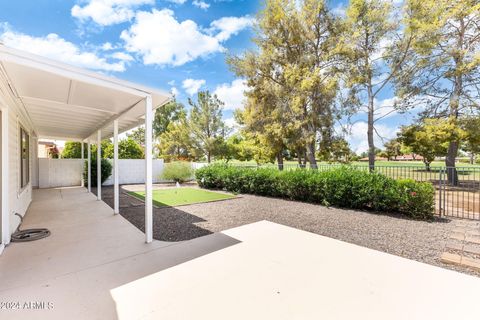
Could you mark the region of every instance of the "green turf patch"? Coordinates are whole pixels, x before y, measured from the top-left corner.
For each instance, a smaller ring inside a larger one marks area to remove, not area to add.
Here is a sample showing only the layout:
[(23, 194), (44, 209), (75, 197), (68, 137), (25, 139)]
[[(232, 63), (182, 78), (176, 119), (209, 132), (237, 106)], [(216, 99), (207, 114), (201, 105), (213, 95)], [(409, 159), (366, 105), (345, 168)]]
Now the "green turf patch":
[[(174, 188), (153, 190), (153, 204), (158, 207), (176, 206), (207, 202), (230, 199), (235, 198), (235, 196), (227, 194), (203, 190), (201, 189), (185, 187), (178, 188)], [(144, 201), (145, 192), (139, 192), (127, 192), (131, 195)]]

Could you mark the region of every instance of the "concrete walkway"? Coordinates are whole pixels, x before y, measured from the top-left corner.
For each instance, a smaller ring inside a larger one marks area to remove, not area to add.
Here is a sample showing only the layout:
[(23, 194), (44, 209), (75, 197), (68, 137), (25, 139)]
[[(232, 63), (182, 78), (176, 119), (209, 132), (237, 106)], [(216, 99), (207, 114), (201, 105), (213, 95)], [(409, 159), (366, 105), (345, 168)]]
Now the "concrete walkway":
[(277, 224), (263, 221), (174, 244), (156, 241), (148, 245), (143, 243), (143, 234), (120, 216), (113, 216), (111, 208), (82, 189), (38, 190), (34, 193), (35, 198), (28, 212), (24, 227), (43, 226), (51, 229), (52, 237), (35, 242), (10, 245), (0, 257), (0, 302), (12, 302), (22, 310), (0, 310), (0, 319), (260, 319), (478, 319), (478, 295), (480, 291), (480, 279)]
[[(0, 257), (0, 319), (65, 319), (66, 315), (71, 319), (117, 319), (115, 304), (109, 290), (129, 282), (238, 242), (222, 234), (214, 234), (194, 242), (174, 243), (156, 241), (145, 245), (144, 234), (119, 215), (113, 215), (113, 210), (105, 203), (97, 200), (93, 194), (88, 194), (84, 188), (34, 189), (32, 202), (25, 217), (22, 229), (38, 227), (48, 227), (52, 233), (50, 237), (38, 241), (25, 243), (11, 243)], [(1, 302), (13, 302), (8, 306), (2, 306)], [(19, 308), (24, 310), (10, 310)]]

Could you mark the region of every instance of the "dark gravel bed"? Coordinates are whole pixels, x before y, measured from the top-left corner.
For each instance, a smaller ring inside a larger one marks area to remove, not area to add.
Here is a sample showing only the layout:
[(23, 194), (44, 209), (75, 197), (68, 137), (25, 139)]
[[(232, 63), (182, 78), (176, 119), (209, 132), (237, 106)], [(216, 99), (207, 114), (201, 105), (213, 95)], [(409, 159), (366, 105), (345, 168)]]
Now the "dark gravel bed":
[[(180, 241), (187, 240), (258, 221), (267, 220), (384, 252), (430, 264), (476, 275), (480, 274), (467, 269), (444, 264), (439, 260), (457, 220), (439, 219), (432, 222), (418, 221), (396, 216), (359, 211), (334, 208), (299, 202), (248, 195), (240, 195), (236, 199), (177, 207), (165, 208), (153, 208), (153, 230), (155, 239), (165, 241)], [(120, 214), (144, 232), (144, 203), (126, 194), (127, 190), (143, 189), (143, 186), (121, 186)], [(113, 187), (102, 187), (103, 200), (113, 207)]]

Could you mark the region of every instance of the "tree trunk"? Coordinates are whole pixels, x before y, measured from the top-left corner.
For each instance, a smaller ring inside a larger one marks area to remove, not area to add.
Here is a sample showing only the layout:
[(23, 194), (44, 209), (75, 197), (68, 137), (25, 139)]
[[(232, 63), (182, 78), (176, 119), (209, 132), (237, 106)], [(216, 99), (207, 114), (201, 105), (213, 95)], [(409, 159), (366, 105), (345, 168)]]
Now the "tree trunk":
[[(447, 154), (445, 158), (445, 165), (447, 168), (447, 177), (449, 184), (453, 185), (457, 185), (458, 179), (458, 174), (456, 168), (456, 158), (458, 153), (459, 145), (458, 141), (450, 141)], [(459, 108), (460, 98), (462, 87), (462, 79), (460, 75), (455, 78), (454, 88), (454, 92), (450, 100), (450, 116), (457, 120), (459, 114)]]
[(425, 167), (427, 172), (431, 171), (430, 164), (430, 162), (424, 161)]
[(372, 88), (370, 85), (368, 88), (368, 127), (367, 132), (368, 148), (369, 171), (374, 171), (375, 165), (375, 156), (374, 133), (374, 99), (373, 95)]
[(312, 142), (307, 144), (307, 150), (306, 155), (310, 164), (310, 168), (312, 169), (316, 169), (318, 168), (315, 156), (315, 142)]
[(447, 178), (450, 185), (455, 186), (458, 184), (458, 173), (455, 166), (456, 164), (455, 162), (458, 151), (458, 142), (456, 141), (451, 141), (448, 148), (448, 152), (446, 157), (445, 160), (445, 164), (447, 168)]
[(283, 170), (284, 169), (283, 152), (281, 151), (277, 153), (277, 160), (278, 168), (279, 170)]
[[(458, 174), (455, 165), (455, 161), (458, 153), (459, 145), (459, 141), (450, 141), (446, 158), (445, 159), (445, 164), (447, 168), (447, 177), (449, 184), (456, 186), (458, 183)], [(454, 85), (453, 92), (450, 98), (449, 104), (450, 108), (450, 116), (458, 120), (460, 105), (460, 99), (463, 89), (463, 79), (462, 75), (459, 71), (458, 74), (454, 76)], [(463, 64), (463, 58), (460, 53), (463, 47), (465, 32), (465, 27), (464, 20), (460, 19), (458, 28), (459, 34), (457, 41), (457, 48), (459, 53), (454, 54), (453, 58), (455, 62), (455, 68), (457, 71), (464, 67)]]
[(472, 151), (470, 154), (470, 158), (469, 162), (472, 166), (474, 164), (475, 160), (475, 155)]
[(301, 149), (297, 149), (297, 158), (298, 166), (299, 168), (303, 168), (302, 157), (302, 153), (303, 153)]
[(210, 163), (211, 163), (211, 153), (209, 152), (207, 152), (207, 162)]

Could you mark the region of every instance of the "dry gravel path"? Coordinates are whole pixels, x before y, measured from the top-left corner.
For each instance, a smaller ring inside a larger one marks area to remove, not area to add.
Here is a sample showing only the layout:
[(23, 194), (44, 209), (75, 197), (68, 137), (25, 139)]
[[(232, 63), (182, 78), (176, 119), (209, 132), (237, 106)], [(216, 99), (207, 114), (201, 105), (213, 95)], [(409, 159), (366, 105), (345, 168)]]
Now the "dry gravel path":
[[(355, 244), (426, 263), (456, 270), (476, 275), (480, 274), (470, 270), (444, 264), (439, 260), (457, 220), (438, 219), (433, 222), (417, 221), (403, 217), (352, 210), (325, 207), (320, 205), (249, 195), (239, 195), (237, 199), (168, 208), (154, 208), (153, 219), (154, 238), (163, 241), (183, 241), (246, 224), (263, 220), (267, 220)], [(126, 190), (143, 189), (143, 186), (121, 186), (120, 214), (141, 230), (144, 231), (144, 203), (126, 194)], [(104, 187), (101, 192), (105, 202), (113, 207), (113, 187)]]

